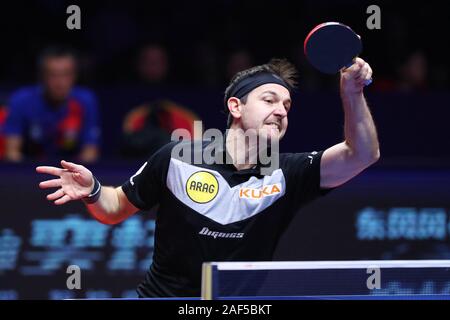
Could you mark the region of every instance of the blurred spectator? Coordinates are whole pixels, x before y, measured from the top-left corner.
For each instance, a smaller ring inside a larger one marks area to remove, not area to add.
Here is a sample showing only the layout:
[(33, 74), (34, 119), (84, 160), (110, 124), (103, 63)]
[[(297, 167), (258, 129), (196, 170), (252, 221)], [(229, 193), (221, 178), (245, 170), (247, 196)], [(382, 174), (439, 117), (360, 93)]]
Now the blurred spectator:
[(137, 63), (137, 69), (139, 77), (141, 81), (147, 84), (163, 84), (167, 80), (169, 69), (169, 58), (166, 50), (163, 46), (155, 44), (151, 44), (143, 47), (140, 51)]
[[(152, 154), (164, 145), (170, 142), (172, 132), (176, 129), (186, 129), (193, 136), (193, 126), (195, 120), (199, 120), (198, 116), (188, 109), (177, 104), (167, 99), (162, 99), (149, 102), (144, 102), (128, 112), (123, 121), (123, 139), (121, 147), (121, 152), (123, 156), (130, 158), (145, 158)], [(152, 87), (166, 85), (169, 81), (170, 62), (166, 48), (160, 44), (153, 43), (145, 45), (141, 48), (137, 56), (136, 67), (139, 79), (141, 84)]]
[(228, 83), (234, 75), (240, 71), (250, 68), (254, 65), (253, 57), (251, 55), (247, 50), (237, 50), (239, 51), (232, 52), (229, 57), (227, 62), (226, 69), (226, 82)]
[(7, 112), (6, 106), (0, 103), (0, 159), (3, 159), (5, 156), (5, 138), (1, 133), (2, 133), (4, 124), (6, 120)]
[(398, 86), (398, 90), (403, 91), (422, 91), (427, 90), (428, 86), (428, 63), (425, 55), (422, 50), (418, 50), (411, 53), (400, 67), (398, 71), (399, 75)]
[(152, 154), (164, 145), (171, 141), (171, 135), (174, 130), (179, 128), (186, 129), (190, 134), (193, 139), (198, 137), (194, 137), (194, 121), (199, 120), (199, 117), (191, 111), (169, 100), (158, 100), (153, 102), (143, 104), (132, 109), (126, 116), (123, 123), (123, 131), (124, 137), (122, 147), (122, 154), (127, 157), (136, 158), (147, 158), (149, 154)]
[(371, 91), (386, 92), (396, 91), (405, 92), (416, 92), (425, 91), (429, 89), (428, 70), (428, 61), (423, 51), (419, 50), (415, 50), (406, 55), (406, 57), (396, 63), (398, 66), (394, 74), (388, 75), (389, 74), (381, 75), (374, 75), (374, 81), (370, 88)]
[(98, 144), (100, 131), (98, 121), (98, 109), (95, 95), (88, 89), (75, 86), (77, 75), (77, 62), (75, 54), (67, 48), (59, 47), (49, 47), (39, 57), (38, 63), (40, 83), (36, 85), (22, 88), (13, 93), (8, 104), (8, 114), (5, 121), (3, 131), (6, 138), (5, 159), (11, 161), (20, 161), (27, 157), (37, 159), (52, 157), (71, 157), (77, 155), (80, 162), (94, 162), (99, 156)]

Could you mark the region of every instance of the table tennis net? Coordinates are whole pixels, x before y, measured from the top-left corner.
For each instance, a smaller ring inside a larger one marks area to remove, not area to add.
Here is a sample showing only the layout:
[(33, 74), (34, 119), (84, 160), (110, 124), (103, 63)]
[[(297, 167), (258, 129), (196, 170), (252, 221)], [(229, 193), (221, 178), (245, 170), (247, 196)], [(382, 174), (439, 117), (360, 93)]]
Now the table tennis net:
[(322, 298), (355, 299), (391, 297), (402, 297), (406, 298), (431, 297), (446, 299), (450, 296), (450, 260), (406, 260), (404, 261), (329, 261), (289, 262), (216, 262), (204, 263), (202, 273), (202, 299), (295, 299)]

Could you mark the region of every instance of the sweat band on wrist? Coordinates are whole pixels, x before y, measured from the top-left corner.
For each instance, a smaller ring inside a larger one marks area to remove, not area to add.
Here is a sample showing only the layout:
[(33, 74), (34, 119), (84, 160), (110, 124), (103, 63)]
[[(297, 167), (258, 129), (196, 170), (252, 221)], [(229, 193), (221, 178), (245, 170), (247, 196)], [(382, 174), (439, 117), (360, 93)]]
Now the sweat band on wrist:
[(94, 186), (92, 192), (87, 196), (83, 198), (82, 199), (84, 203), (89, 204), (95, 203), (99, 199), (101, 191), (101, 185), (100, 183), (95, 176), (93, 176), (94, 182)]

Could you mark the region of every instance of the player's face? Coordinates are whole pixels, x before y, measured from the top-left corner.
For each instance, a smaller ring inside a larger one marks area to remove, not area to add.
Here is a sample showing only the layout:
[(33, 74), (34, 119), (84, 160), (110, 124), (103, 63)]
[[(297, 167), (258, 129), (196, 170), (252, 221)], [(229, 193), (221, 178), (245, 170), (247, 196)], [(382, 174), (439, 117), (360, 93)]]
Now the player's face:
[(52, 99), (56, 101), (61, 101), (65, 100), (73, 86), (75, 82), (76, 77), (75, 62), (72, 57), (51, 57), (44, 60), (43, 71), (43, 80), (47, 93), (50, 97)]
[(265, 84), (256, 88), (249, 93), (247, 101), (242, 110), (241, 122), (243, 130), (252, 129), (264, 129), (263, 132), (267, 132), (267, 138), (270, 142), (273, 138), (280, 140), (284, 135), (287, 129), (288, 123), (288, 119), (287, 115), (291, 105), (291, 100), (289, 91), (283, 86), (276, 84)]

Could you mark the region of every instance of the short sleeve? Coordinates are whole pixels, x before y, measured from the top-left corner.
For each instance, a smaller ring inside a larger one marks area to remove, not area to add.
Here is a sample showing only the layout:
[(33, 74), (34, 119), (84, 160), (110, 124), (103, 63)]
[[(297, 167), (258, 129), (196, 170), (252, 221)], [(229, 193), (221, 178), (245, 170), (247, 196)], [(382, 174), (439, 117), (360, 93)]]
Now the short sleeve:
[(159, 202), (162, 192), (165, 187), (165, 182), (172, 149), (174, 145), (173, 142), (164, 146), (153, 154), (138, 170), (134, 175), (133, 175), (121, 186), (128, 199), (133, 205), (142, 210), (149, 210)]
[(284, 154), (280, 164), (281, 164), (285, 175), (287, 194), (295, 208), (299, 208), (318, 197), (324, 195), (333, 189), (324, 189), (320, 187), (320, 162), (324, 151), (314, 152), (300, 153), (294, 153)]

